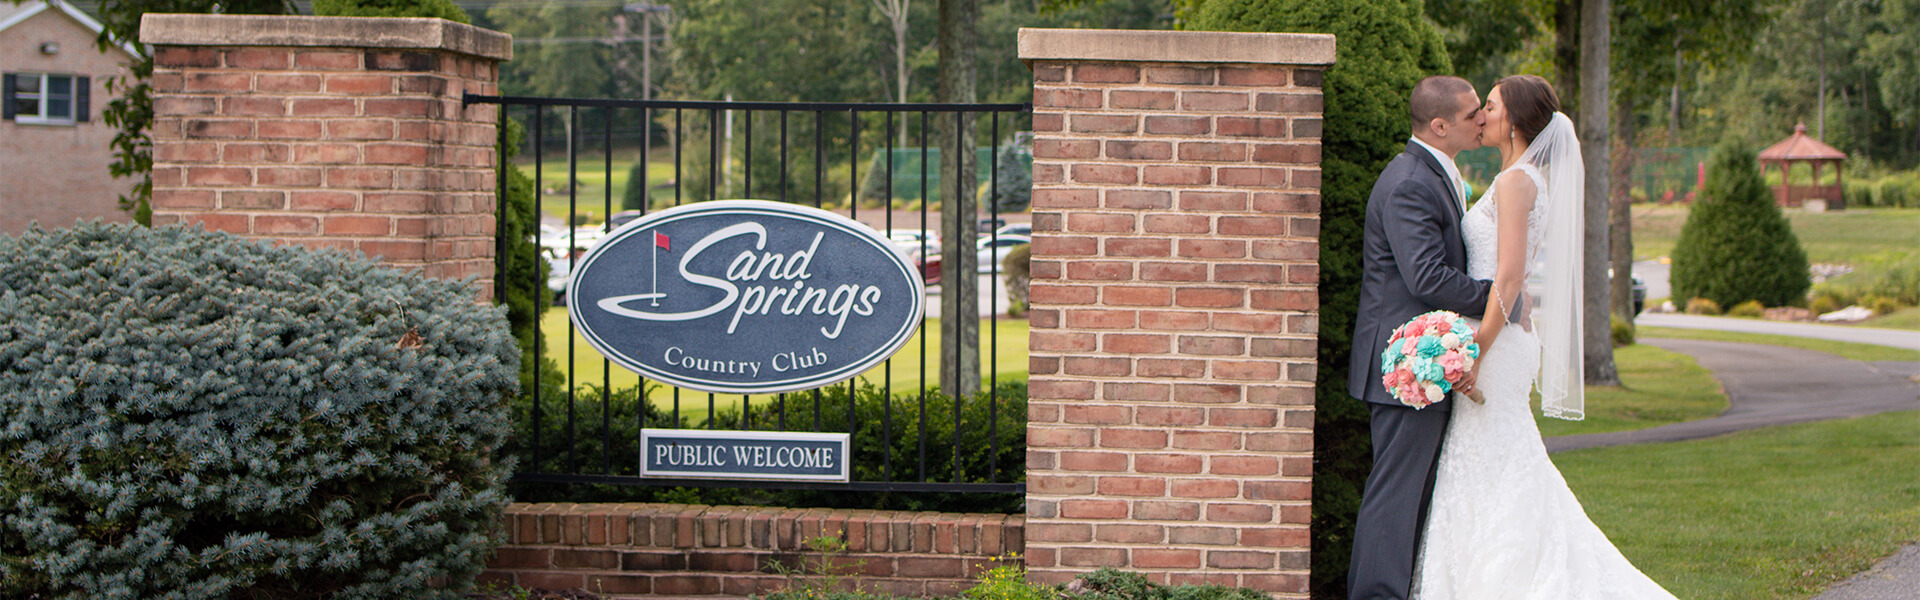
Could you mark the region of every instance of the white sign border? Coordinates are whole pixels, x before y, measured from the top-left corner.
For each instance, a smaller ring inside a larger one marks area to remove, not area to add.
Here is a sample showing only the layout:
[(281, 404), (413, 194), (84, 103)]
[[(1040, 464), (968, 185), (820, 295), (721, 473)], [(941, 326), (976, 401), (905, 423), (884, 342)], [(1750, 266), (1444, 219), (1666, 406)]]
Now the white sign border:
[[(713, 479), (777, 481), (822, 481), (846, 483), (850, 481), (852, 458), (850, 454), (850, 433), (784, 432), (643, 428), (641, 434), (640, 476), (645, 478)], [(676, 471), (655, 471), (650, 468), (646, 453), (654, 435), (713, 440), (757, 440), (830, 442), (839, 444), (840, 461), (837, 475), (790, 475), (755, 473), (751, 474), (707, 473)]]
[(582, 257), (569, 275), (568, 290), (577, 290), (583, 274), (609, 248), (639, 232), (661, 224), (711, 213), (735, 211), (778, 213), (849, 231), (895, 259), (895, 264), (912, 286), (913, 315), (886, 345), (863, 359), (831, 372), (804, 378), (772, 381), (757, 385), (724, 384), (694, 379), (652, 368), (620, 351), (586, 327), (580, 311), (586, 303), (570, 296), (567, 308), (572, 327), (598, 351), (612, 362), (649, 379), (688, 389), (725, 394), (773, 394), (820, 388), (849, 380), (883, 363), (899, 352), (920, 328), (925, 318), (926, 289), (924, 281), (908, 259), (881, 234), (865, 224), (835, 213), (812, 207), (765, 200), (716, 200), (693, 203), (649, 213), (611, 232)]

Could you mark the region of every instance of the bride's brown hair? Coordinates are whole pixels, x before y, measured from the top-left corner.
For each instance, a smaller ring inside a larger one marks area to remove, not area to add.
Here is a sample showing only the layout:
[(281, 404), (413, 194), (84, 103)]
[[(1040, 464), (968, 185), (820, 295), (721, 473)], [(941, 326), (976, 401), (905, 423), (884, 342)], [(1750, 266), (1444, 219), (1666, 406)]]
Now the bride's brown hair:
[(1560, 102), (1554, 89), (1544, 78), (1532, 75), (1514, 75), (1495, 81), (1494, 88), (1501, 90), (1502, 99), (1505, 103), (1508, 120), (1514, 131), (1529, 143), (1551, 122), (1553, 114), (1560, 109)]

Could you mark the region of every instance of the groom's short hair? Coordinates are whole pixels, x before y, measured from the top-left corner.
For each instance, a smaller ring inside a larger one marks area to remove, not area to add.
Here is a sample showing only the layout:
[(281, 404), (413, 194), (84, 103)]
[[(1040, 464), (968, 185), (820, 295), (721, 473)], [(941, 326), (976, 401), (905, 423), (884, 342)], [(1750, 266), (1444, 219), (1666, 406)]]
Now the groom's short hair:
[(1440, 118), (1452, 121), (1463, 107), (1459, 106), (1459, 96), (1463, 93), (1473, 93), (1472, 84), (1463, 78), (1452, 76), (1439, 75), (1426, 77), (1416, 84), (1410, 97), (1411, 128), (1417, 133), (1422, 131), (1432, 119)]

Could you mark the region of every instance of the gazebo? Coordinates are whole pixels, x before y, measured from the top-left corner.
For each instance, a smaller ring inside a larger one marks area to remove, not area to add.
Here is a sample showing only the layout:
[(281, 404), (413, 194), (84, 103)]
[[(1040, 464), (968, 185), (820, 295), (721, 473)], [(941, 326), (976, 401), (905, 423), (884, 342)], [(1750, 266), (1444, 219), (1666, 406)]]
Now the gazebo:
[[(1759, 153), (1758, 158), (1764, 169), (1778, 166), (1782, 174), (1780, 188), (1776, 190), (1776, 202), (1783, 207), (1801, 208), (1807, 201), (1821, 201), (1827, 209), (1844, 209), (1842, 162), (1847, 158), (1846, 154), (1807, 135), (1804, 122), (1796, 125), (1792, 135)], [(1808, 185), (1793, 185), (1791, 181), (1791, 166), (1797, 162), (1806, 162), (1812, 165), (1813, 181)], [(1819, 185), (1823, 166), (1832, 166), (1835, 171), (1835, 184)]]

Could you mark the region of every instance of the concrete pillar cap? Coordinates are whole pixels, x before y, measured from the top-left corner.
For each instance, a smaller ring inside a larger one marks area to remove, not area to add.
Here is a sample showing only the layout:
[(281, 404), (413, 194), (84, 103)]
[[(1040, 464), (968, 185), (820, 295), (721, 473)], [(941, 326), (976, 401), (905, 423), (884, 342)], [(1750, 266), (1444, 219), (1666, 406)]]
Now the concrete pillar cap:
[(1328, 34), (1217, 32), (1197, 31), (1037, 29), (1021, 28), (1018, 34), (1018, 55), (1023, 61), (1058, 60), (1083, 61), (1221, 63), (1297, 65), (1332, 65), (1335, 59), (1335, 36)]
[(186, 14), (145, 14), (141, 21), (140, 42), (150, 45), (323, 47), (441, 50), (504, 61), (512, 58), (511, 35), (436, 18), (340, 17)]

